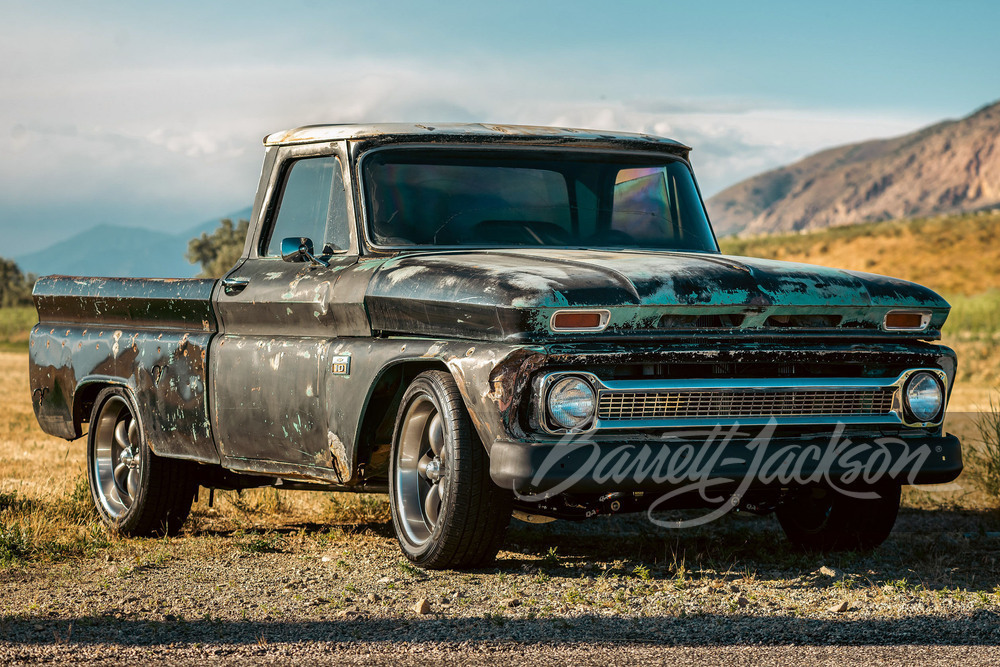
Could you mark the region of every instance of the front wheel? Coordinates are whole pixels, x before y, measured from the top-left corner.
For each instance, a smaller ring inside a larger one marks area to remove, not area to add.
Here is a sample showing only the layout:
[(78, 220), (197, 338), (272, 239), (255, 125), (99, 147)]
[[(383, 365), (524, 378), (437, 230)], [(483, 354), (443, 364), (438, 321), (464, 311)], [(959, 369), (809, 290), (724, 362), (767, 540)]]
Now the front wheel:
[(403, 395), (397, 415), (390, 468), (390, 500), (394, 528), (401, 547), (407, 558), (420, 566), (435, 569), (474, 567), (492, 561), (502, 544), (512, 511), (512, 494), (496, 486), (490, 477), (488, 455), (474, 432), (457, 386), (450, 374), (442, 371), (427, 371), (416, 377)]
[(88, 476), (92, 497), (101, 519), (108, 525), (128, 536), (156, 536), (177, 533), (189, 514), (196, 488), (185, 462), (156, 456), (150, 449), (143, 435), (143, 431), (127, 393), (120, 388), (112, 387), (102, 391), (93, 405), (88, 436)]
[(897, 485), (877, 488), (878, 498), (857, 498), (841, 494), (831, 489), (815, 488), (804, 490), (781, 503), (776, 510), (778, 520), (789, 540), (798, 547), (812, 550), (827, 551), (872, 550), (886, 540), (894, 525), (900, 504), (901, 487)]

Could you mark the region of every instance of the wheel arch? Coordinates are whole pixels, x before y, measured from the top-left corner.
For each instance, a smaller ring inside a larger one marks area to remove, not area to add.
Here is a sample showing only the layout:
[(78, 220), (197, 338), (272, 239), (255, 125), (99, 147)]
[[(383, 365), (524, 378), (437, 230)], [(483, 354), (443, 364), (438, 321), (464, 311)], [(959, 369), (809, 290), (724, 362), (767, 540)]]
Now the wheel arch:
[[(83, 424), (89, 423), (93, 406), (101, 392), (105, 389), (111, 387), (117, 387), (123, 389), (126, 394), (134, 415), (138, 418), (137, 402), (134, 393), (125, 379), (106, 376), (88, 376), (79, 381), (73, 394), (73, 425), (77, 438), (84, 436)], [(142, 428), (142, 423), (140, 419), (140, 428)]]
[(419, 374), (429, 370), (440, 370), (453, 375), (452, 371), (443, 360), (435, 358), (397, 359), (385, 365), (377, 374), (363, 406), (356, 435), (356, 463), (361, 464), (371, 463), (373, 454), (380, 446), (391, 445), (393, 428), (397, 410), (404, 392), (409, 385)]

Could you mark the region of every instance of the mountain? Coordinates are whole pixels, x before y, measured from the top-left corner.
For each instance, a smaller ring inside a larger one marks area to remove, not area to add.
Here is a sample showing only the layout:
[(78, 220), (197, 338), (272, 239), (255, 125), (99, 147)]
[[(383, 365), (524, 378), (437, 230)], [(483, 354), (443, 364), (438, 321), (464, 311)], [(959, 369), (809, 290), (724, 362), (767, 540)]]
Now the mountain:
[(706, 203), (718, 235), (748, 235), (809, 230), (860, 222), (957, 213), (1000, 207), (1000, 101), (980, 109), (964, 119), (938, 123), (904, 136), (852, 144), (825, 150), (795, 163), (743, 181), (710, 198)]
[[(205, 232), (209, 234), (219, 226), (219, 217), (198, 224), (178, 233), (172, 234), (150, 229), (112, 225), (100, 225), (83, 231), (44, 250), (14, 258), (23, 272), (38, 275), (58, 274), (86, 276), (127, 277), (194, 277), (201, 268), (185, 259), (188, 242)], [(249, 218), (252, 211), (249, 207), (222, 217), (236, 220)]]

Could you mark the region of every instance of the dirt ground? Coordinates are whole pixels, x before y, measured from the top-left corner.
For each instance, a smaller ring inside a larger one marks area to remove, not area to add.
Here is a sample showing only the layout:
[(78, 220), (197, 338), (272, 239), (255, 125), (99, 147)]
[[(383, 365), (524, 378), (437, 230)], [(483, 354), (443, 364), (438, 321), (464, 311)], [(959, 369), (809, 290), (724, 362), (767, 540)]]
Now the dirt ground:
[[(1000, 517), (964, 477), (950, 485), (908, 491), (895, 531), (884, 546), (872, 554), (809, 555), (789, 549), (774, 518), (732, 514), (711, 524), (678, 532), (652, 525), (644, 516), (601, 517), (584, 523), (513, 524), (496, 565), (473, 572), (425, 572), (405, 562), (394, 540), (384, 497), (266, 491), (216, 494), (212, 508), (203, 490), (188, 526), (176, 539), (131, 540), (111, 534), (94, 521), (80, 483), (84, 447), (47, 437), (36, 428), (28, 399), (25, 354), (0, 352), (0, 497), (3, 501), (0, 550), (0, 662), (314, 663), (318, 662), (420, 664), (439, 661), (460, 663), (617, 664), (692, 660), (711, 664), (870, 663), (995, 664), (1000, 657)], [(969, 431), (968, 419), (957, 414), (954, 431)]]

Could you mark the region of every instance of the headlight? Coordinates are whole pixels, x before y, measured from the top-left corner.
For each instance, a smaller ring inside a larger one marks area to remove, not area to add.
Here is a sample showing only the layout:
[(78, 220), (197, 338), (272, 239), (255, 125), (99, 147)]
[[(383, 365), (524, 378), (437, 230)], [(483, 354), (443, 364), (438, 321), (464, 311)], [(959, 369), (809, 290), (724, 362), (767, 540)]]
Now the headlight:
[(590, 384), (578, 377), (568, 377), (558, 381), (553, 385), (548, 394), (547, 401), (548, 413), (553, 422), (562, 428), (571, 429), (581, 429), (593, 418), (596, 401), (595, 393)]
[(925, 372), (919, 372), (912, 375), (906, 386), (905, 394), (907, 406), (914, 417), (922, 422), (930, 422), (938, 416), (943, 405), (944, 395), (942, 384), (932, 374)]

